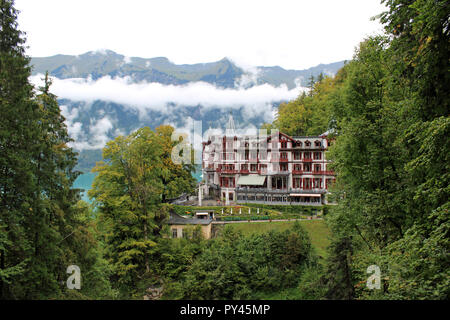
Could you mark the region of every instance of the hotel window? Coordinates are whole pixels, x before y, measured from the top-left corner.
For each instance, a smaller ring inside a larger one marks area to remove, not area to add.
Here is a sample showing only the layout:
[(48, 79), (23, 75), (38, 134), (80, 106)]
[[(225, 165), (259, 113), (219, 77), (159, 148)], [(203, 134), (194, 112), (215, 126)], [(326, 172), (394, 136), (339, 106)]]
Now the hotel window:
[(307, 163), (303, 165), (305, 173), (306, 172), (311, 172), (311, 164), (309, 163)]
[(230, 171), (234, 171), (235, 166), (233, 165), (225, 165), (225, 170)]
[(304, 155), (304, 159), (311, 159), (311, 152), (305, 152)]
[(301, 178), (294, 178), (293, 181), (293, 188), (296, 189), (300, 189), (301, 187)]
[(242, 166), (241, 164), (241, 170), (244, 171), (248, 171), (248, 165), (247, 164), (243, 164)]
[(308, 178), (304, 178), (303, 181), (303, 189), (311, 189), (311, 182), (310, 180), (312, 179)]
[(287, 148), (287, 141), (282, 141), (281, 144), (281, 148)]
[(281, 159), (283, 159), (287, 160), (288, 159), (288, 155), (287, 152), (283, 152), (282, 154), (281, 152)]
[(261, 174), (262, 173), (267, 173), (267, 165), (263, 164), (265, 165), (260, 165)]
[(317, 178), (315, 178), (314, 181), (314, 188), (318, 188), (317, 189), (321, 188), (322, 180), (323, 179)]
[(177, 233), (177, 229), (173, 228), (175, 229), (172, 229), (172, 238), (177, 238), (178, 234)]
[(315, 147), (321, 147), (322, 145), (323, 144), (319, 141), (315, 141)]
[(301, 171), (301, 164), (294, 164), (294, 171)]
[(321, 152), (314, 152), (314, 159), (317, 160), (321, 160), (322, 156), (321, 158)]
[(315, 166), (314, 164), (314, 171), (317, 172), (321, 171), (321, 165), (320, 164), (316, 164)]
[(305, 145), (306, 147), (310, 147), (311, 146), (311, 142), (307, 140), (306, 142), (305, 140)]
[(226, 160), (234, 160), (235, 158), (235, 154), (233, 153), (226, 153)]
[(300, 160), (301, 158), (301, 152), (299, 151), (295, 151), (294, 154), (294, 160)]
[(257, 171), (257, 164), (251, 164), (250, 168), (252, 172), (253, 171)]
[(264, 151), (260, 151), (259, 156), (260, 160), (266, 160), (267, 158), (267, 152), (265, 149)]
[(280, 167), (281, 171), (288, 171), (288, 164), (281, 164)]

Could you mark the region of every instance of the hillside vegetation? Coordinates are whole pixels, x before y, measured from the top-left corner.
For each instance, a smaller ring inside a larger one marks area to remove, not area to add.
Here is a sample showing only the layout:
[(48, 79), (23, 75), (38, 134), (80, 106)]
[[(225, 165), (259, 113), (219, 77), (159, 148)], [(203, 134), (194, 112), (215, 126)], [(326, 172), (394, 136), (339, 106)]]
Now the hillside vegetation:
[[(182, 157), (183, 140), (172, 141), (173, 126), (142, 127), (108, 142), (94, 170), (97, 174), (90, 194), (94, 207), (80, 200), (80, 192), (71, 188), (79, 173), (75, 170), (77, 155), (70, 146), (71, 140), (48, 74), (44, 78), (43, 86), (34, 89), (30, 82), (30, 60), (25, 54), (25, 40), (17, 25), (17, 13), (12, 0), (1, 0), (0, 50), (0, 299), (142, 299), (150, 287), (162, 288), (164, 299), (413, 299), (450, 299), (450, 217), (449, 213), (450, 147), (450, 120), (449, 115), (450, 89), (450, 2), (446, 0), (383, 0), (388, 9), (378, 17), (386, 29), (383, 34), (367, 38), (359, 44), (352, 59), (333, 77), (310, 77), (310, 91), (281, 106), (276, 120), (264, 127), (275, 127), (291, 135), (318, 134), (328, 131), (332, 145), (327, 155), (332, 161), (337, 178), (331, 192), (338, 205), (326, 207), (325, 222), (308, 221), (289, 224), (253, 223), (225, 227), (220, 236), (210, 240), (202, 239), (200, 227), (192, 228), (186, 239), (171, 239), (167, 222), (170, 212), (177, 210), (167, 202), (185, 192), (193, 193), (197, 185), (192, 175), (195, 166), (190, 162), (174, 163), (171, 156)], [(82, 270), (82, 286), (78, 291), (66, 288), (67, 267), (74, 264)], [(367, 286), (368, 267), (376, 265), (380, 271), (380, 288), (372, 289)], [(263, 207), (268, 213), (275, 209)]]

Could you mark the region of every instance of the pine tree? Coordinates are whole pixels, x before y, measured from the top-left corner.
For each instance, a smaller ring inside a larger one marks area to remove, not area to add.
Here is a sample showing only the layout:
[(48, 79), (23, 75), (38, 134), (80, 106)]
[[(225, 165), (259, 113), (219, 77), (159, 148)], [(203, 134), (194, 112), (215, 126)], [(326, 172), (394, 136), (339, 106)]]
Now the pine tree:
[(311, 74), (308, 80), (309, 96), (312, 97), (314, 88), (315, 80), (313, 75)]
[(26, 265), (29, 261), (27, 253), (30, 247), (27, 231), (23, 223), (24, 219), (32, 213), (32, 206), (36, 198), (32, 159), (32, 150), (37, 140), (37, 106), (33, 101), (33, 89), (28, 80), (30, 73), (29, 60), (24, 53), (24, 46), (25, 40), (22, 33), (17, 28), (17, 11), (14, 7), (14, 2), (10, 0), (1, 0), (0, 5), (0, 117), (0, 168), (0, 193), (1, 197), (0, 222), (0, 297), (12, 297), (11, 285), (16, 279), (24, 274)]
[(56, 97), (50, 93), (51, 81), (47, 73), (44, 79), (44, 84), (35, 95), (33, 86), (27, 81), (30, 75), (29, 58), (25, 56), (23, 34), (17, 29), (17, 11), (12, 0), (1, 0), (0, 58), (0, 129), (0, 298), (9, 299), (41, 299), (61, 297), (65, 293), (60, 283), (67, 279), (66, 268), (72, 264), (82, 265), (85, 272), (92, 275), (98, 271), (88, 272), (97, 263), (96, 242), (88, 227), (91, 222), (86, 217), (86, 210), (81, 208), (77, 202), (80, 198), (79, 190), (72, 189), (72, 185), (78, 174), (74, 169), (77, 161), (76, 153), (67, 145), (72, 141), (69, 136)]

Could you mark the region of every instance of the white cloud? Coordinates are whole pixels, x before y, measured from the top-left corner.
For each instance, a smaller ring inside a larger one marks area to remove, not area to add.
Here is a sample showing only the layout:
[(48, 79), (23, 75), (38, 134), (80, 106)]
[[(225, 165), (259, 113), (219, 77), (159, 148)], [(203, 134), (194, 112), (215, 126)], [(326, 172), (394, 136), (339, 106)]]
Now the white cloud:
[(90, 144), (94, 150), (95, 149), (102, 148), (110, 139), (107, 135), (109, 131), (113, 129), (113, 125), (111, 121), (108, 117), (105, 117), (97, 121), (90, 127), (89, 131), (91, 136), (89, 140)]
[[(99, 100), (121, 104), (138, 113), (142, 121), (149, 117), (149, 111), (158, 111), (161, 115), (161, 122), (167, 123), (184, 132), (191, 128), (194, 120), (190, 116), (185, 120), (184, 125), (176, 125), (180, 120), (178, 111), (187, 106), (194, 106), (201, 105), (204, 110), (229, 108), (240, 109), (242, 116), (246, 119), (261, 117), (267, 122), (272, 121), (274, 116), (273, 103), (284, 100), (290, 100), (295, 98), (306, 88), (298, 87), (289, 90), (285, 85), (277, 87), (268, 84), (256, 85), (247, 88), (242, 86), (230, 89), (219, 88), (204, 82), (196, 82), (185, 85), (165, 85), (157, 83), (133, 83), (129, 77), (119, 78), (104, 77), (97, 80), (76, 78), (70, 79), (53, 78), (52, 92), (60, 98), (68, 99), (75, 102), (85, 102), (81, 106), (70, 109), (65, 105), (61, 105), (61, 112), (66, 119), (66, 123), (70, 136), (76, 141), (71, 145), (77, 149), (96, 149), (104, 147), (105, 143), (115, 136), (126, 134), (115, 127), (117, 121), (109, 117), (103, 109), (97, 110), (95, 116), (101, 118), (84, 127), (78, 120), (79, 115), (87, 110), (94, 101)], [(30, 81), (37, 86), (41, 84), (42, 75), (30, 76)], [(193, 137), (191, 131), (190, 136), (191, 142)], [(200, 141), (197, 136), (195, 141)], [(252, 72), (256, 76), (258, 72)]]
[(127, 56), (126, 57), (125, 55), (123, 60), (124, 64), (127, 64), (132, 62), (132, 58)]
[(75, 120), (79, 115), (79, 109), (77, 108), (73, 108), (69, 111), (67, 106), (65, 105), (60, 105), (61, 113), (64, 117), (66, 119), (65, 123), (67, 127), (68, 132), (70, 136), (71, 137), (76, 140), (80, 139), (82, 136), (83, 131), (82, 130), (82, 123), (78, 122), (75, 122)]
[(258, 79), (262, 71), (258, 68), (254, 66), (247, 63), (238, 57), (233, 57), (235, 58), (229, 58), (237, 67), (241, 68), (244, 72), (242, 76), (237, 80), (235, 82), (235, 87), (240, 88), (248, 88), (254, 85), (258, 85)]
[[(105, 117), (93, 122), (89, 128), (89, 132), (85, 134), (82, 129), (82, 124), (79, 122), (72, 122), (70, 118), (66, 118), (66, 124), (68, 128), (68, 133), (75, 141), (70, 144), (70, 146), (78, 150), (86, 150), (99, 149), (103, 148), (108, 141), (111, 140), (107, 133), (113, 132), (115, 137), (116, 136), (124, 134), (118, 129), (111, 131), (114, 127), (113, 122), (108, 117)], [(61, 110), (64, 115), (64, 111), (62, 107), (61, 105)]]
[[(291, 89), (284, 85), (277, 87), (267, 84), (258, 85), (247, 88), (242, 87), (230, 89), (218, 88), (208, 83), (202, 82), (196, 82), (185, 85), (165, 85), (158, 83), (133, 83), (129, 77), (119, 78), (112, 78), (108, 76), (96, 80), (75, 78), (71, 79), (53, 79), (52, 91), (59, 97), (76, 101), (92, 102), (96, 100), (118, 103), (137, 110), (141, 116), (145, 116), (147, 110), (153, 110), (165, 113), (170, 111), (175, 112), (179, 107), (201, 105), (205, 108), (232, 108), (236, 109), (244, 107), (244, 113), (248, 118), (261, 115), (271, 119), (272, 109), (272, 103), (284, 100), (290, 100), (295, 98), (306, 88), (298, 87)], [(30, 78), (31, 82), (35, 84), (40, 83), (42, 75), (37, 75)], [(168, 104), (174, 104), (175, 108), (168, 108)]]
[(100, 54), (105, 55), (109, 54), (108, 53), (108, 49), (104, 48), (100, 48), (89, 52), (90, 55)]

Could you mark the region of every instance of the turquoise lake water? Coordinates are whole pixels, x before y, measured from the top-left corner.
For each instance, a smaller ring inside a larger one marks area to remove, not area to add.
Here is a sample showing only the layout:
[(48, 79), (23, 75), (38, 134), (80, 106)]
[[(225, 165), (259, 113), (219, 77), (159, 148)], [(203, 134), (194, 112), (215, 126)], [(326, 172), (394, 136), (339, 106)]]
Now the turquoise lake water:
[[(93, 181), (97, 174), (98, 173), (94, 173), (90, 172), (90, 173), (81, 174), (75, 181), (73, 185), (73, 188), (77, 188), (86, 190), (83, 193), (82, 198), (84, 201), (91, 202), (88, 197), (87, 195), (87, 191), (91, 189)], [(201, 181), (201, 170), (198, 171), (192, 174), (194, 178), (198, 181)]]
[(83, 193), (82, 198), (84, 201), (91, 202), (88, 197), (87, 195), (87, 191), (91, 189), (93, 181), (97, 174), (98, 173), (84, 173), (86, 174), (82, 174), (74, 181), (73, 188), (75, 188), (84, 189), (85, 191)]

